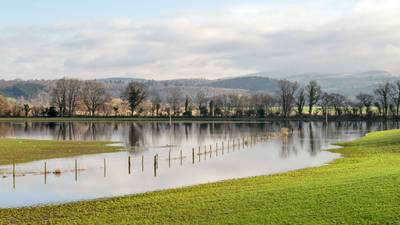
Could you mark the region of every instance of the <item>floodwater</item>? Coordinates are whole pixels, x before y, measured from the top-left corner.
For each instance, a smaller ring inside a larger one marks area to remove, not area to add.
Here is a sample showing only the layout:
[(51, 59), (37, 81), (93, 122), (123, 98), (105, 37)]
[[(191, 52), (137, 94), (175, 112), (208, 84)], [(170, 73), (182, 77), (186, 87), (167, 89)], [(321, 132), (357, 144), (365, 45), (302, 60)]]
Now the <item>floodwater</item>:
[[(34, 122), (0, 122), (0, 138), (15, 138), (49, 140), (102, 140), (118, 142), (122, 152), (79, 156), (75, 157), (38, 161), (16, 165), (14, 177), (12, 165), (0, 166), (0, 208), (21, 207), (68, 202), (126, 195), (213, 182), (230, 179), (272, 174), (310, 167), (322, 166), (340, 157), (340, 155), (323, 150), (333, 148), (332, 143), (351, 140), (361, 137), (370, 131), (398, 128), (398, 124), (355, 122), (332, 122), (327, 124), (320, 122), (284, 122), (262, 123), (177, 123), (171, 125), (167, 123), (103, 122), (68, 122), (64, 123)], [(289, 136), (279, 135), (282, 127), (288, 127), (290, 132)]]

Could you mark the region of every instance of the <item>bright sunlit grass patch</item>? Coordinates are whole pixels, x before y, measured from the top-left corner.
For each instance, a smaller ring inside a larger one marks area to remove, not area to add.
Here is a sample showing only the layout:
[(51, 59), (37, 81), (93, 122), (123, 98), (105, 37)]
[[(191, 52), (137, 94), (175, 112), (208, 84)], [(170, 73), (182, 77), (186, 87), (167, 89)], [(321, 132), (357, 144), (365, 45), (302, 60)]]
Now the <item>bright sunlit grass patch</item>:
[(276, 175), (234, 180), (186, 188), (125, 197), (60, 205), (20, 209), (12, 209), (0, 210), (0, 223), (11, 224), (21, 223), (98, 224), (393, 224), (400, 223), (400, 130), (372, 133), (357, 141), (342, 144), (345, 148), (334, 150), (345, 156), (327, 166), (307, 169)]
[(37, 160), (57, 158), (74, 156), (86, 154), (103, 153), (117, 151), (118, 148), (105, 145), (110, 143), (108, 142), (100, 142), (78, 141), (47, 141), (31, 140), (9, 139), (0, 139), (0, 165), (16, 163), (20, 163), (33, 161)]

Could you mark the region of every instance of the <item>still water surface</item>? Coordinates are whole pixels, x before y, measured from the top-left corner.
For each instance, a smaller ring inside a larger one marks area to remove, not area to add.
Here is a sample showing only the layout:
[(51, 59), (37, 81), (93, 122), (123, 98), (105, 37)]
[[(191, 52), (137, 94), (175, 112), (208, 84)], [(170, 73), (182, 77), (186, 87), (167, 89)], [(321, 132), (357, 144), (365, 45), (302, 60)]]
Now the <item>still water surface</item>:
[[(371, 131), (397, 128), (399, 124), (392, 124), (357, 122), (333, 122), (327, 124), (320, 122), (228, 123), (178, 123), (170, 125), (166, 123), (102, 122), (83, 122), (51, 123), (45, 122), (23, 123), (9, 123), (0, 123), (0, 137), (11, 138), (59, 140), (102, 140), (119, 142), (123, 151), (115, 153), (88, 155), (18, 164), (16, 168), (17, 176), (13, 178), (11, 165), (0, 166), (0, 208), (19, 207), (119, 196), (193, 185), (229, 179), (271, 174), (304, 168), (324, 165), (341, 156), (324, 150), (333, 147), (332, 143), (356, 139)], [(293, 132), (288, 138), (275, 137), (253, 143), (248, 137), (261, 136), (271, 132), (278, 132), (283, 127), (289, 127)], [(158, 153), (158, 169), (154, 172), (154, 157)], [(45, 161), (48, 173), (44, 175), (44, 165)], [(61, 174), (52, 173), (57, 169), (62, 170)], [(247, 145), (243, 146), (243, 138), (247, 139)], [(232, 146), (234, 139), (237, 145), (234, 150)], [(128, 156), (131, 158), (131, 165), (129, 170)], [(78, 171), (74, 172), (76, 159)], [(195, 147), (194, 163), (192, 152)], [(237, 144), (241, 140), (240, 150)], [(209, 151), (210, 145), (212, 149), (211, 156)]]

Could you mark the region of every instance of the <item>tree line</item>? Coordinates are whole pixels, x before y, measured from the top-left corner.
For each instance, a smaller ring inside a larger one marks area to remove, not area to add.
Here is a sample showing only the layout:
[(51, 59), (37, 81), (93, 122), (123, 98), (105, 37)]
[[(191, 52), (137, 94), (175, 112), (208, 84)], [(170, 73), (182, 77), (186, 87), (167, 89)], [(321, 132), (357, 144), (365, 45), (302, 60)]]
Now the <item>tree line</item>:
[(361, 93), (353, 97), (335, 93), (324, 92), (319, 84), (314, 80), (305, 85), (285, 80), (278, 81), (278, 91), (274, 94), (259, 93), (245, 94), (237, 94), (233, 93), (210, 96), (203, 90), (198, 91), (194, 96), (184, 95), (181, 89), (177, 87), (171, 88), (163, 94), (153, 88), (148, 84), (140, 82), (132, 82), (122, 91), (121, 96), (111, 98), (104, 83), (96, 81), (85, 81), (64, 78), (57, 81), (49, 93), (49, 99), (41, 101), (19, 101), (6, 98), (0, 95), (0, 116), (64, 117), (79, 116), (143, 116), (166, 117), (172, 116), (177, 117), (257, 117), (261, 118), (272, 117), (330, 117), (396, 118), (400, 118), (400, 81), (394, 82), (385, 82), (375, 86), (373, 94)]

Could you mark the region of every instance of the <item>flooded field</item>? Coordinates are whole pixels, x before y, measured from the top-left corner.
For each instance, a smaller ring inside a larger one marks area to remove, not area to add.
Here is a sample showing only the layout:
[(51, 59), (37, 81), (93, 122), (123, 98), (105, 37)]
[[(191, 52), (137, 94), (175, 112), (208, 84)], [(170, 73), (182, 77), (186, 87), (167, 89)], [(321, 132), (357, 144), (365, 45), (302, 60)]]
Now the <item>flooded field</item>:
[[(108, 122), (70, 122), (60, 123), (38, 122), (27, 123), (8, 122), (0, 124), (0, 137), (47, 140), (103, 140), (116, 142), (121, 148), (121, 152), (104, 154), (84, 155), (78, 157), (53, 159), (14, 165), (0, 166), (0, 208), (21, 207), (43, 204), (60, 203), (91, 199), (126, 195), (193, 185), (230, 179), (279, 173), (304, 168), (324, 165), (341, 156), (324, 150), (331, 147), (336, 142), (352, 140), (362, 136), (371, 131), (397, 128), (398, 124), (392, 124), (357, 122), (334, 122), (326, 124), (321, 122), (259, 123), (178, 123), (174, 124), (162, 123)], [(287, 134), (282, 134), (282, 128), (287, 128)]]

